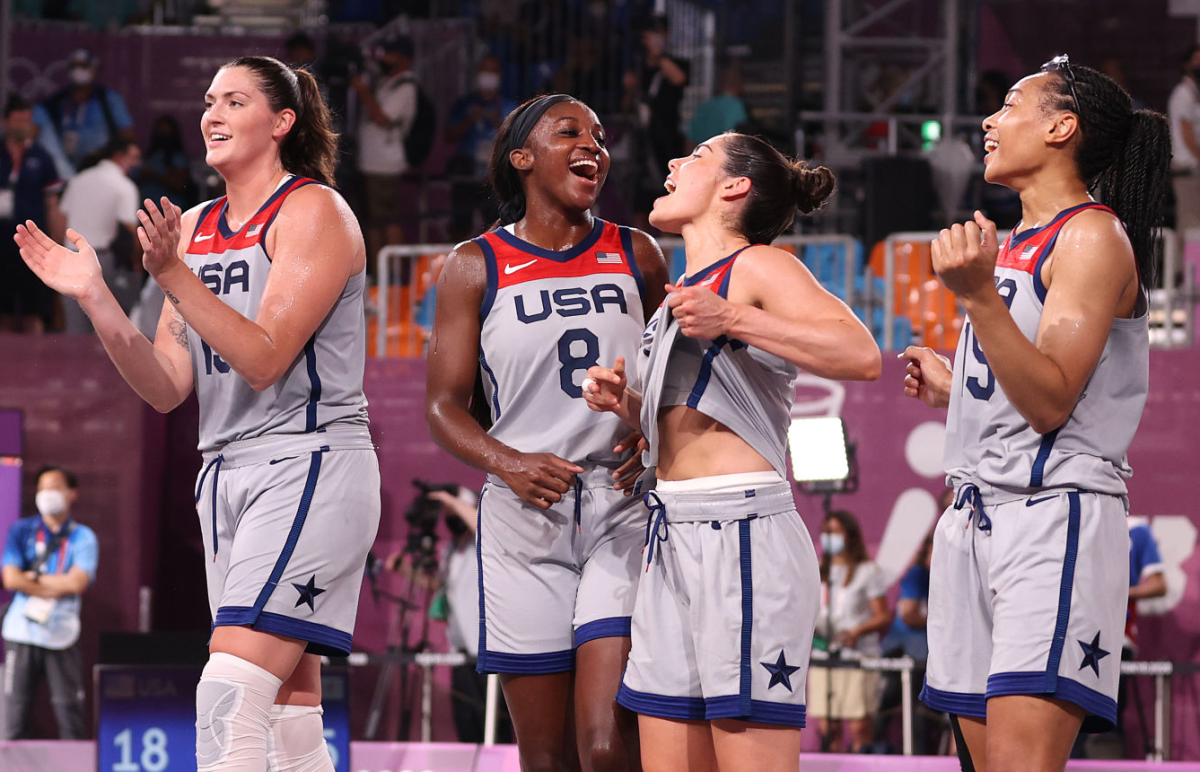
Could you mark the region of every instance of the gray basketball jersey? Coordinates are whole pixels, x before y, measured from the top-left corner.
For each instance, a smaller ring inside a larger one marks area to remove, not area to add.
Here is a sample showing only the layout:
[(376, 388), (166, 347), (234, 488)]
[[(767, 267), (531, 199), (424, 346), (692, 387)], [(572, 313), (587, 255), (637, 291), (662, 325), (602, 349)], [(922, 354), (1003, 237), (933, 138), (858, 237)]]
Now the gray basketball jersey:
[(596, 413), (587, 407), (580, 386), (589, 367), (600, 364), (611, 367), (617, 356), (625, 357), (630, 381), (636, 378), (638, 340), (644, 325), (642, 277), (635, 261), (631, 230), (596, 219), (593, 231), (577, 245), (565, 251), (545, 250), (520, 239), (506, 229), (493, 231), (475, 239), (485, 257), (489, 285), (481, 308), (480, 367), (493, 424), (488, 435), (522, 452), (550, 452), (577, 464), (615, 466), (619, 460), (611, 451), (628, 430), (616, 415)]
[[(287, 372), (274, 385), (258, 393), (210, 348), (189, 325), (187, 332), (195, 386), (200, 406), (199, 450), (209, 452), (233, 441), (269, 435), (310, 433), (334, 424), (367, 426), (366, 400), (362, 388), (365, 359), (365, 322), (363, 296), (366, 279), (364, 271), (350, 278), (329, 314)], [(267, 232), (287, 196), (298, 188), (317, 182), (295, 176), (283, 184), (251, 219), (235, 232), (228, 228), (225, 217), (227, 202), (224, 197), (214, 200), (203, 210), (187, 250), (186, 264), (225, 304), (252, 320), (256, 318), (272, 262), (265, 247)]]
[[(1146, 314), (1130, 319), (1115, 319), (1100, 359), (1071, 415), (1061, 427), (1042, 436), (1033, 430), (1000, 389), (968, 322), (963, 327), (955, 359), (944, 456), (948, 484), (955, 486), (968, 481), (1019, 495), (1047, 488), (1066, 487), (1122, 495), (1132, 471), (1125, 456), (1142, 416), (1148, 389), (1149, 338)], [(1071, 216), (1087, 209), (1111, 210), (1093, 202), (1062, 211), (1048, 225), (1010, 234), (1000, 249), (995, 272), (996, 285), (1018, 327), (1029, 340), (1035, 342), (1047, 289), (1041, 282), (1041, 268), (1053, 249), (1059, 230)]]
[[(649, 471), (658, 463), (658, 413), (662, 407), (686, 405), (727, 426), (772, 464), (781, 477), (787, 478), (787, 434), (799, 368), (785, 360), (737, 340), (722, 336), (715, 340), (692, 339), (681, 335), (665, 302), (652, 318), (644, 333), (640, 356), (644, 387), (641, 426), (650, 446), (643, 463)], [(731, 271), (740, 251), (683, 280), (682, 286), (708, 286), (722, 297), (727, 297)]]

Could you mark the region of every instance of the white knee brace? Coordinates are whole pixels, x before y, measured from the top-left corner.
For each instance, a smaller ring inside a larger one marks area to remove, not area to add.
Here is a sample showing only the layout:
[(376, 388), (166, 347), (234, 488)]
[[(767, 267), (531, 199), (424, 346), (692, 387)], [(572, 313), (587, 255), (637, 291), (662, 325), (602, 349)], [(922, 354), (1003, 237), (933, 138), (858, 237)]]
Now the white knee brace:
[(257, 665), (230, 654), (214, 653), (210, 657), (197, 688), (196, 755), (198, 772), (266, 772), (271, 711), (282, 681)]
[(334, 766), (323, 733), (322, 708), (318, 706), (274, 705), (272, 710), (269, 761), (272, 772), (334, 772)]

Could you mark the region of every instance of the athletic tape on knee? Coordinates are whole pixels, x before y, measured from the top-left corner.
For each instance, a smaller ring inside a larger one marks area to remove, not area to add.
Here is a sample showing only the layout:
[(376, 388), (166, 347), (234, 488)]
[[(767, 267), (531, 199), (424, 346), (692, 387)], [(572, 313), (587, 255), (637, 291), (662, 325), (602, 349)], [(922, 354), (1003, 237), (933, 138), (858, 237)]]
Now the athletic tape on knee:
[(321, 706), (276, 705), (272, 709), (271, 717), (270, 754), (270, 768), (275, 772), (334, 772), (334, 766), (325, 741), (322, 716), (323, 712)]
[(196, 752), (198, 772), (261, 772), (267, 768), (268, 738), (270, 734), (271, 708), (283, 682), (261, 667), (231, 654), (213, 653), (206, 665), (197, 689)]

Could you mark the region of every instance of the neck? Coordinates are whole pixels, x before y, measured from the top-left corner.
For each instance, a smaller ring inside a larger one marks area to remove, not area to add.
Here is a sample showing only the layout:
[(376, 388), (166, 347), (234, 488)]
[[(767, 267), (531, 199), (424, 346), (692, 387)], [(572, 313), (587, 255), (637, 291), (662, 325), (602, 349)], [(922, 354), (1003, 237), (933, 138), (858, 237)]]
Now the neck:
[(1086, 186), (1074, 171), (1066, 173), (1062, 170), (1046, 170), (1034, 176), (1028, 183), (1017, 188), (1022, 204), (1022, 230), (1047, 224), (1060, 212), (1071, 207), (1091, 201)]
[(55, 516), (51, 516), (41, 515), (43, 522), (52, 533), (57, 533), (71, 516), (69, 510)]
[(266, 158), (255, 162), (251, 167), (240, 170), (236, 173), (225, 175), (227, 204), (226, 219), (231, 228), (239, 227), (255, 214), (275, 191), (287, 173), (282, 167), (277, 156), (271, 155)]
[(515, 224), (514, 232), (517, 237), (541, 248), (556, 251), (562, 251), (573, 247), (589, 235), (595, 224), (594, 218), (590, 210), (564, 210), (546, 202), (530, 200), (527, 204), (525, 217)]
[(702, 219), (686, 224), (680, 232), (685, 244), (686, 262), (686, 274), (691, 277), (750, 243), (742, 236), (732, 232), (717, 222), (714, 216), (706, 216)]

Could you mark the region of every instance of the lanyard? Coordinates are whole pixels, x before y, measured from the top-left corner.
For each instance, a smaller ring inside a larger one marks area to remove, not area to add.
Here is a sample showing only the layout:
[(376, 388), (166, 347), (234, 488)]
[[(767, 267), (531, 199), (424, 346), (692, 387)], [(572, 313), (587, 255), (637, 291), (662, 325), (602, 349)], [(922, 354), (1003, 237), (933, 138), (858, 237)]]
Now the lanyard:
[[(64, 573), (65, 569), (68, 535), (64, 533), (58, 549), (58, 559), (56, 565), (55, 573)], [(39, 558), (45, 553), (46, 547), (46, 532), (44, 528), (39, 527), (36, 536), (36, 551)], [(63, 528), (68, 527), (65, 523)]]

